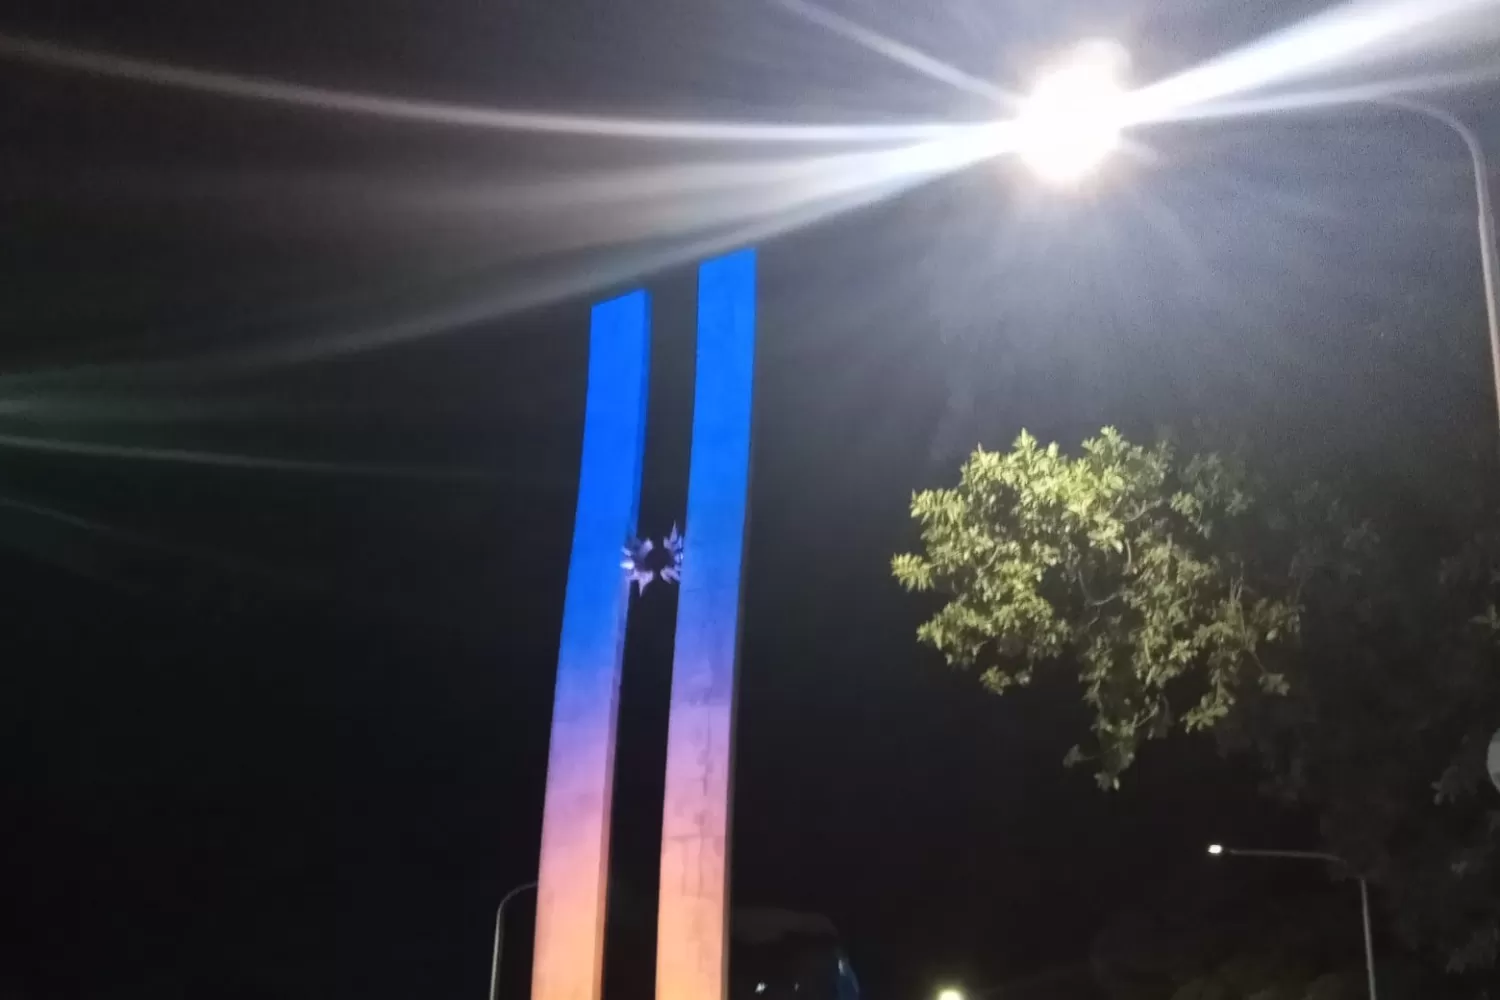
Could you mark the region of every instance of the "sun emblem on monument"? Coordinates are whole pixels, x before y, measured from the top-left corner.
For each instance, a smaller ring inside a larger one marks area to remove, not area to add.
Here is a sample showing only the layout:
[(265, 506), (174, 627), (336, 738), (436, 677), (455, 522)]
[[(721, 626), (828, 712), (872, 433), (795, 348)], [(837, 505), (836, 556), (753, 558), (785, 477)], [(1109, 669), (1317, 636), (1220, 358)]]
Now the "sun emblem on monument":
[(655, 571), (648, 566), (648, 559), (654, 548), (654, 543), (649, 538), (642, 540), (630, 539), (622, 549), (623, 558), (620, 565), (626, 572), (628, 583), (637, 587), (639, 593), (643, 593), (655, 577)]
[(674, 522), (671, 532), (663, 539), (659, 550), (650, 538), (629, 540), (622, 550), (621, 568), (625, 570), (628, 584), (636, 587), (638, 593), (643, 593), (652, 581), (658, 578), (669, 583), (676, 583), (680, 581), (683, 558), (684, 538)]
[(683, 560), (684, 538), (679, 532), (675, 521), (670, 532), (663, 540), (663, 547), (669, 558), (666, 564), (660, 569), (659, 574), (664, 581), (672, 583), (680, 582)]

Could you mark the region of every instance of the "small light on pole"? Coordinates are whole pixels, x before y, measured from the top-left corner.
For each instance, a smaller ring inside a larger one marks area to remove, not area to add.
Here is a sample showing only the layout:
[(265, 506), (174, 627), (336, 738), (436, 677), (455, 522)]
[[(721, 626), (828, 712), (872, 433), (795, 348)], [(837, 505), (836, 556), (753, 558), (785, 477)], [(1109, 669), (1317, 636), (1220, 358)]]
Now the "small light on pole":
[(1214, 856), (1219, 856), (1224, 853), (1224, 849), (1223, 845), (1215, 843), (1208, 846), (1207, 851), (1208, 854)]
[(954, 987), (945, 987), (938, 991), (936, 996), (936, 1000), (966, 1000), (965, 994), (961, 989)]

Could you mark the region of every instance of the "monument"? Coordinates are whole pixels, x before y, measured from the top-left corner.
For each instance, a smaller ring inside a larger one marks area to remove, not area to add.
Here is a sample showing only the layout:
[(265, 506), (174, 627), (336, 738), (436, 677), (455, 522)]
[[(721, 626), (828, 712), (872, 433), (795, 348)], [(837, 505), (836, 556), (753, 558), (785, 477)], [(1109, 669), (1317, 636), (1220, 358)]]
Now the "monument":
[(726, 989), (729, 845), (737, 655), (748, 495), (755, 339), (756, 256), (750, 249), (707, 261), (699, 267), (695, 388), (685, 531), (663, 540), (671, 562), (659, 572), (648, 569), (641, 559), (653, 546), (636, 540), (644, 448), (650, 349), (650, 298), (640, 290), (597, 304), (592, 311), (583, 449), (557, 674), (542, 827), (532, 1000), (600, 1000), (616, 723), (631, 585), (643, 588), (657, 576), (680, 585), (670, 700), (660, 877), (656, 984), (657, 1000), (721, 1000)]

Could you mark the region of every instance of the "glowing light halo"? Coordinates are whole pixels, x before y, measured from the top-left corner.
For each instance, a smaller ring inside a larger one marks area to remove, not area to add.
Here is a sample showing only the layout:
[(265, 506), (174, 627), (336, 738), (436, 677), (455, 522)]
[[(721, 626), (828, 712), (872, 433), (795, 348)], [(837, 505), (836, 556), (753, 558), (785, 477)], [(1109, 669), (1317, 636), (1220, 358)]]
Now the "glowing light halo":
[(1096, 168), (1118, 147), (1125, 124), (1122, 73), (1126, 58), (1123, 48), (1112, 42), (1088, 41), (1077, 47), (1070, 57), (1039, 78), (1012, 123), (1014, 148), (1022, 160), (1045, 181), (1071, 185)]
[[(751, 142), (881, 142), (911, 139), (910, 146), (870, 153), (876, 160), (825, 164), (828, 172), (817, 178), (787, 177), (789, 189), (808, 183), (824, 189), (815, 196), (791, 189), (773, 210), (714, 220), (725, 230), (697, 227), (698, 238), (662, 250), (632, 251), (626, 260), (583, 275), (574, 273), (528, 282), (525, 288), (475, 298), (431, 312), (354, 330), (324, 331), (294, 343), (273, 343), (181, 360), (105, 365), (3, 376), (0, 382), (29, 385), (93, 374), (130, 376), (241, 374), (248, 369), (288, 365), (365, 351), (441, 333), (545, 302), (636, 279), (649, 272), (814, 223), (833, 214), (870, 203), (984, 159), (1015, 152), (1026, 137), (1027, 120), (893, 125), (789, 125), (625, 119), (523, 112), (363, 94), (172, 65), (0, 34), (0, 58), (161, 86), (419, 122), (627, 138)], [(1309, 87), (1312, 74), (1345, 67), (1365, 56), (1386, 57), (1428, 44), (1475, 45), (1500, 33), (1499, 0), (1357, 0), (1339, 5), (1122, 96), (1121, 127), (1332, 106), (1494, 78), (1498, 73), (1481, 68), (1323, 88)], [(1309, 40), (1336, 36), (1337, 44), (1322, 53)], [(703, 185), (732, 187), (730, 178), (709, 174)], [(922, 53), (899, 54), (912, 67)], [(1102, 144), (1107, 128), (1094, 132)]]

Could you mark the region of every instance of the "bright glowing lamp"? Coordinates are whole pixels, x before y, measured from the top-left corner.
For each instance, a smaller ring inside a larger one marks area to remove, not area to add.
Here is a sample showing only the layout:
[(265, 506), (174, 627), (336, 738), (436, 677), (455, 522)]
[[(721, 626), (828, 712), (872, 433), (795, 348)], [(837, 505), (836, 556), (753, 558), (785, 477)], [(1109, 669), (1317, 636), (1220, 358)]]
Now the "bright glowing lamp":
[(962, 990), (952, 987), (942, 989), (937, 993), (936, 1000), (966, 1000), (965, 996)]
[(1219, 856), (1224, 853), (1224, 847), (1220, 844), (1212, 844), (1208, 846), (1207, 851), (1210, 855)]
[(1061, 185), (1076, 183), (1095, 169), (1117, 148), (1125, 122), (1122, 75), (1127, 60), (1123, 48), (1111, 42), (1097, 41), (1078, 46), (1070, 57), (1043, 74), (1035, 83), (1014, 124), (1015, 149), (1023, 161), (1044, 180)]

